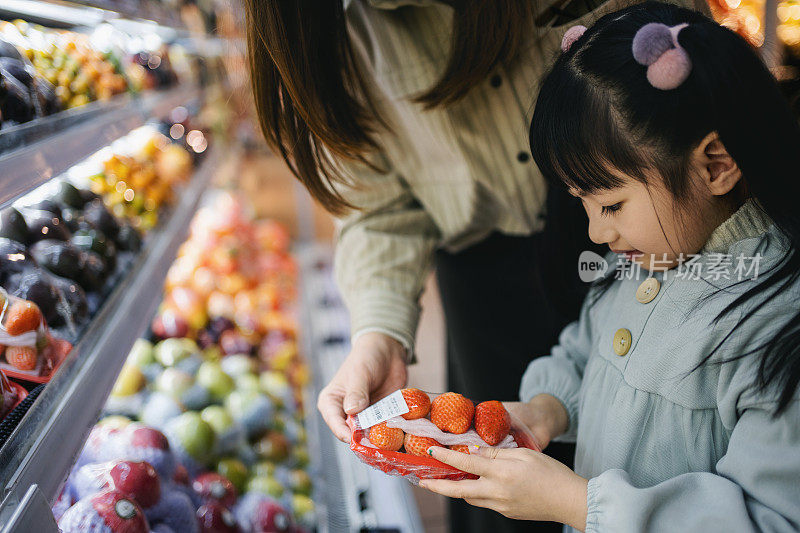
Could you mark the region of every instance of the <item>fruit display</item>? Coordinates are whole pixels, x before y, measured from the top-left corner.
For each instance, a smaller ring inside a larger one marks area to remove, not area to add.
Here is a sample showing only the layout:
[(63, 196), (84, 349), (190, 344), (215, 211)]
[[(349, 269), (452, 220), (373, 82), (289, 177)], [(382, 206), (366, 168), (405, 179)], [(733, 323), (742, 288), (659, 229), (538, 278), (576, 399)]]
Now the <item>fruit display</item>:
[(11, 295), (31, 301), (37, 305), (49, 326), (64, 338), (74, 341), (89, 318), (99, 307), (110, 285), (128, 266), (141, 245), (141, 234), (128, 222), (114, 217), (108, 210), (99, 196), (86, 189), (79, 189), (67, 181), (61, 181), (47, 198), (35, 200), (22, 199), (21, 204), (9, 207), (0, 212), (0, 285)]
[(140, 148), (125, 153), (118, 151), (103, 158), (101, 170), (89, 176), (92, 191), (102, 196), (111, 211), (115, 216), (129, 220), (134, 227), (147, 231), (157, 224), (159, 210), (174, 201), (178, 186), (187, 182), (192, 172), (194, 163), (192, 158), (183, 146), (171, 141), (168, 137), (148, 128), (145, 141)]
[[(103, 419), (92, 431), (54, 509), (63, 531), (70, 531), (76, 514), (94, 516), (97, 506), (86, 502), (114, 490), (140, 508), (151, 529), (167, 525), (174, 531), (307, 531), (315, 526), (314, 474), (310, 467), (304, 416), (303, 391), (310, 375), (307, 364), (298, 353), (294, 325), (294, 264), (288, 253), (288, 238), (282, 226), (249, 218), (243, 200), (222, 192), (212, 204), (197, 212), (190, 235), (172, 269), (163, 304), (151, 328), (155, 342), (140, 338), (133, 346), (107, 402)], [(232, 307), (214, 306), (213, 291), (201, 292), (193, 283), (181, 284), (174, 269), (192, 267), (192, 279), (200, 268), (208, 271), (202, 283), (226, 288)], [(134, 472), (135, 488), (121, 486), (114, 477), (116, 471)], [(251, 304), (257, 294), (270, 294), (266, 310)], [(130, 520), (137, 520), (134, 506)]]
[(432, 446), (443, 446), (465, 453), (474, 447), (490, 447), (507, 448), (524, 447), (539, 450), (534, 437), (523, 424), (515, 420), (499, 401), (484, 401), (477, 404), (458, 393), (448, 392), (432, 396), (415, 388), (407, 388), (395, 392), (357, 415), (348, 417), (347, 422), (351, 429), (351, 449), (362, 461), (391, 475), (401, 475), (414, 482), (420, 479), (444, 479), (459, 480), (475, 477), (429, 457), (427, 450)]
[(292, 307), (296, 297), (296, 264), (288, 253), (289, 239), (285, 228), (271, 221), (250, 221), (243, 201), (233, 195), (223, 193), (213, 205), (199, 209), (189, 238), (179, 250), (178, 257), (167, 274), (164, 300), (152, 324), (153, 333), (159, 338), (191, 336), (196, 339), (201, 348), (216, 344), (223, 354), (257, 354), (263, 363), (289, 374), (304, 372), (301, 368), (293, 365), (297, 354), (296, 323), (291, 314), (282, 311)]
[(70, 343), (53, 337), (48, 330), (46, 322), (39, 307), (33, 302), (11, 296), (0, 287), (0, 352), (2, 356), (0, 363), (0, 369), (5, 372), (2, 378), (4, 380), (6, 375), (41, 382), (48, 380), (50, 375), (70, 351), (72, 347)]

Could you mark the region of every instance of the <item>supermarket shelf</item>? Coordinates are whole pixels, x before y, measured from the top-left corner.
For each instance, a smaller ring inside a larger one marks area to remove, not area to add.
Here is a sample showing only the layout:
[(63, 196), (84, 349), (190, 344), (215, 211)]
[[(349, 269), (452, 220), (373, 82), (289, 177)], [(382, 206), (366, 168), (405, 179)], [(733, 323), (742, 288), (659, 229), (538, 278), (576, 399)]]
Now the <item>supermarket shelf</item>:
[(4, 0), (0, 6), (0, 16), (11, 19), (22, 18), (28, 21), (48, 26), (62, 28), (72, 28), (92, 26), (125, 17), (135, 20), (151, 21), (170, 28), (178, 28), (184, 26), (176, 10), (163, 7), (152, 1), (141, 3), (135, 0)]
[[(133, 342), (145, 331), (162, 296), (162, 283), (180, 245), (185, 239), (190, 221), (204, 191), (214, 175), (221, 151), (212, 148), (188, 185), (179, 195), (180, 199), (165, 224), (148, 235), (145, 248), (127, 277), (115, 289), (52, 381), (46, 388), (0, 452), (0, 487), (4, 488), (0, 517), (1, 532), (46, 531), (28, 521), (35, 518), (41, 523), (41, 513), (51, 513), (46, 503), (54, 500), (84, 443), (90, 429), (97, 419)], [(25, 508), (25, 502), (41, 508), (37, 513)], [(39, 495), (31, 494), (34, 484)]]
[[(424, 531), (414, 498), (408, 482), (398, 477), (388, 476), (361, 463), (345, 444), (338, 441), (327, 427), (318, 412), (308, 412), (310, 455), (318, 460), (323, 474), (323, 486), (315, 488), (315, 501), (318, 512), (318, 532), (323, 533), (331, 532), (390, 531), (412, 533)], [(311, 363), (315, 394), (331, 379), (349, 351), (349, 326), (347, 314), (334, 284), (331, 267), (332, 250), (329, 246), (314, 244), (299, 245), (295, 251), (300, 267), (303, 317), (301, 330), (304, 352)]]
[(42, 184), (137, 127), (141, 126), (150, 118), (161, 118), (175, 107), (199, 99), (203, 91), (197, 86), (185, 87), (180, 86), (164, 91), (145, 93), (137, 97), (125, 95), (106, 102), (94, 102), (87, 105), (0, 131), (0, 208)]

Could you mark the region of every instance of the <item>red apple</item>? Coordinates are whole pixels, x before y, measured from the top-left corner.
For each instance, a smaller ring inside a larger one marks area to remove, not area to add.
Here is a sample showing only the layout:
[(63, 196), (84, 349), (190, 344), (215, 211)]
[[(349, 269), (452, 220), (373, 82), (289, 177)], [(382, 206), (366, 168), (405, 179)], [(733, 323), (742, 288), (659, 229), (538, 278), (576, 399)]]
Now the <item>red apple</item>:
[(228, 508), (232, 507), (236, 501), (236, 490), (232, 482), (225, 477), (215, 472), (207, 472), (196, 477), (192, 484), (192, 488), (200, 497), (202, 501), (207, 502), (215, 501)]
[(123, 494), (133, 499), (144, 508), (150, 507), (158, 502), (160, 498), (160, 480), (154, 468), (148, 462), (118, 461), (111, 469), (109, 473), (112, 487)]
[(210, 501), (200, 507), (196, 512), (202, 533), (240, 533), (241, 531), (232, 513), (225, 507), (218, 502)]

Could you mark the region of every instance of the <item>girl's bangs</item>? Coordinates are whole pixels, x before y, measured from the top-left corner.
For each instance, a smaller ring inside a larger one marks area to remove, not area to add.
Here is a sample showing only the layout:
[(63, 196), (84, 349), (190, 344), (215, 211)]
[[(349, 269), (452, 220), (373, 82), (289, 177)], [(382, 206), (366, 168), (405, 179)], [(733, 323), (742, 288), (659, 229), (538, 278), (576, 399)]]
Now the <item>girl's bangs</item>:
[(556, 182), (560, 181), (579, 192), (589, 194), (621, 186), (624, 180), (614, 171), (642, 181), (641, 169), (649, 166), (643, 154), (635, 148), (635, 142), (624, 134), (611, 104), (613, 96), (609, 91), (588, 87), (585, 81), (567, 73), (565, 69), (557, 69), (545, 82), (541, 89), (531, 126), (530, 139), (532, 154), (540, 170), (548, 180)]

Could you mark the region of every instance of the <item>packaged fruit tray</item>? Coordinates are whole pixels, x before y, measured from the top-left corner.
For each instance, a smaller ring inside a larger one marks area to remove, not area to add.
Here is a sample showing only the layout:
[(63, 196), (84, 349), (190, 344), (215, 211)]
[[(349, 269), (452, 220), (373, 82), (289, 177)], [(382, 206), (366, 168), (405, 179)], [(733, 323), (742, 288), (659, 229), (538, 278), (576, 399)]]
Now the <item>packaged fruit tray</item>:
[(499, 401), (474, 402), (457, 393), (430, 394), (415, 388), (406, 388), (395, 392), (356, 415), (348, 417), (347, 422), (352, 431), (350, 448), (363, 462), (388, 474), (402, 476), (413, 483), (423, 479), (447, 479), (451, 480), (474, 479), (474, 476), (429, 457), (427, 451), (432, 446), (445, 446), (464, 453), (475, 447), (492, 447), (507, 448), (524, 447), (541, 451), (533, 435), (520, 421), (511, 415)]

